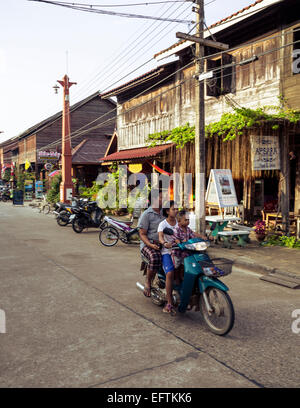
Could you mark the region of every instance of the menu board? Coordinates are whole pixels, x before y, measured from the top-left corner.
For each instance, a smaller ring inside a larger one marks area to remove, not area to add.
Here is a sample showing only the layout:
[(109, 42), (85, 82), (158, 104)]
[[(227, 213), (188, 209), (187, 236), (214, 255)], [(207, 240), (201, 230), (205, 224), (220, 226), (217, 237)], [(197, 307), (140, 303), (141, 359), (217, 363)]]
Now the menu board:
[(215, 169), (211, 170), (206, 195), (206, 203), (209, 205), (217, 205), (221, 208), (230, 207), (234, 207), (238, 206), (235, 188), (233, 183), (232, 174), (230, 169)]

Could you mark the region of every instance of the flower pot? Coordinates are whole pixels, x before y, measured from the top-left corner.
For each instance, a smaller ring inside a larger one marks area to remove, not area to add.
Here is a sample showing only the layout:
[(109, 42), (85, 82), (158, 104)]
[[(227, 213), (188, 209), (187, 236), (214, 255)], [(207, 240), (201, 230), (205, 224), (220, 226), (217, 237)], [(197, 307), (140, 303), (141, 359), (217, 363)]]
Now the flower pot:
[(258, 242), (263, 242), (265, 238), (266, 235), (264, 234), (256, 234), (256, 238)]

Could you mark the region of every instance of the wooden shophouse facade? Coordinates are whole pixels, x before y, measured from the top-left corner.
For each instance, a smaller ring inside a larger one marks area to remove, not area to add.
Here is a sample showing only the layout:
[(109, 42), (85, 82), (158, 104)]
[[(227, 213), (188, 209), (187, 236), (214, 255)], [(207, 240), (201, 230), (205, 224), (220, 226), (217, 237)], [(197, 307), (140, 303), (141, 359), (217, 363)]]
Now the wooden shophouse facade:
[[(278, 106), (283, 96), (289, 107), (300, 111), (299, 87), (300, 75), (290, 70), (294, 62), (293, 51), (299, 35), (297, 30), (300, 26), (300, 4), (294, 0), (259, 0), (248, 7), (211, 26), (205, 33), (206, 38), (213, 39), (229, 45), (229, 51), (221, 53), (215, 49), (205, 47), (206, 71), (214, 70), (214, 78), (206, 81), (205, 110), (206, 125), (220, 120), (223, 114), (233, 111), (232, 106), (255, 109), (259, 107), (274, 105)], [(195, 86), (194, 43), (183, 40), (160, 52), (155, 56), (158, 61), (171, 57), (177, 56), (177, 60), (160, 66), (140, 77), (103, 95), (103, 98), (116, 96), (118, 101), (117, 127), (119, 156), (113, 156), (115, 161), (131, 163), (133, 157), (139, 159), (138, 150), (147, 146), (147, 138), (149, 134), (173, 129), (188, 123), (193, 126), (195, 122)], [(279, 121), (277, 130), (273, 130), (274, 123), (266, 123), (258, 128), (247, 129), (233, 141), (224, 142), (221, 136), (215, 136), (206, 140), (207, 162), (207, 179), (211, 168), (228, 168), (232, 170), (239, 201), (243, 201), (249, 216), (264, 207), (265, 202), (278, 199), (279, 190), (282, 190), (281, 198), (285, 200), (284, 208), (289, 207), (299, 213), (299, 181), (295, 173), (300, 169), (299, 123), (291, 125), (283, 121)], [(281, 166), (276, 170), (253, 171), (251, 156), (251, 136), (272, 136), (280, 138)], [(168, 148), (151, 159), (169, 172), (194, 173), (194, 144), (188, 144), (181, 150), (170, 144)], [(295, 159), (289, 160), (290, 151), (294, 152)], [(102, 161), (113, 159), (109, 155)], [(140, 157), (142, 162), (147, 161)]]
[[(72, 165), (73, 177), (80, 179), (83, 184), (90, 186), (102, 169), (98, 161), (98, 157), (104, 154), (106, 150), (115, 129), (116, 105), (111, 99), (102, 100), (97, 92), (70, 107), (70, 113), (72, 157)], [(17, 136), (0, 145), (0, 152), (1, 164), (12, 164), (21, 171), (24, 170), (26, 161), (29, 161), (31, 165), (31, 171), (35, 172), (37, 179), (41, 174), (44, 179), (48, 172), (44, 169), (45, 161), (42, 155), (52, 152), (61, 153), (62, 123), (62, 112), (60, 112), (33, 126)], [(54, 164), (56, 168), (60, 168), (59, 155), (57, 155), (58, 159)], [(104, 114), (106, 123), (97, 127), (103, 119)]]

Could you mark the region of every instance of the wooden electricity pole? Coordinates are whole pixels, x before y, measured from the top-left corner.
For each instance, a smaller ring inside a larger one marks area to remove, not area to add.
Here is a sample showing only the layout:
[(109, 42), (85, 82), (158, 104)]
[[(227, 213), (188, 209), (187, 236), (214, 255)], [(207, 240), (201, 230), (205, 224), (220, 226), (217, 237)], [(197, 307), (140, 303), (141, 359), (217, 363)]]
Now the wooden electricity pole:
[[(195, 135), (195, 202), (196, 227), (199, 232), (205, 234), (206, 229), (205, 224), (205, 193), (206, 189), (205, 182), (206, 180), (205, 176), (206, 166), (205, 143), (205, 117), (204, 94), (204, 81), (200, 81), (199, 77), (204, 71), (204, 44), (197, 41), (195, 45), (196, 49), (196, 85), (195, 94), (196, 112)], [(197, 36), (201, 42), (204, 38), (204, 0), (197, 0), (196, 3), (197, 4), (196, 8)]]
[(62, 131), (62, 181), (60, 187), (60, 202), (70, 203), (72, 199), (73, 195), (72, 171), (72, 155), (71, 148), (70, 131), (69, 92), (69, 88), (73, 85), (77, 83), (73, 82), (69, 82), (69, 79), (67, 75), (65, 75), (62, 81), (56, 81), (64, 88), (63, 97), (63, 108)]
[(197, 24), (196, 35), (191, 35), (178, 32), (175, 37), (195, 42), (196, 51), (195, 56), (196, 73), (195, 98), (196, 124), (195, 122), (195, 204), (196, 226), (197, 232), (205, 233), (206, 228), (205, 215), (206, 175), (205, 177), (206, 169), (205, 138), (205, 115), (204, 70), (204, 58), (205, 54), (204, 50), (204, 46), (214, 47), (221, 50), (226, 50), (230, 47), (226, 44), (204, 39), (204, 14), (204, 0), (194, 0), (196, 7), (192, 10), (196, 12), (196, 22)]

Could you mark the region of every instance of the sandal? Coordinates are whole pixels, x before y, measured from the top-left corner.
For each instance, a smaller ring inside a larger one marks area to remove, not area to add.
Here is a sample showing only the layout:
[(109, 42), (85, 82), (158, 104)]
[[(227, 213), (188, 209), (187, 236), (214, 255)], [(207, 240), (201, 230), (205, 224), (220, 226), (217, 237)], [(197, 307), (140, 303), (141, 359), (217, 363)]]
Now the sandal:
[(163, 313), (167, 313), (173, 316), (177, 315), (176, 314), (176, 312), (173, 306), (174, 305), (168, 304), (163, 308)]
[(151, 297), (151, 287), (146, 287), (145, 285), (143, 293), (145, 297), (149, 297), (147, 298)]

